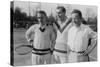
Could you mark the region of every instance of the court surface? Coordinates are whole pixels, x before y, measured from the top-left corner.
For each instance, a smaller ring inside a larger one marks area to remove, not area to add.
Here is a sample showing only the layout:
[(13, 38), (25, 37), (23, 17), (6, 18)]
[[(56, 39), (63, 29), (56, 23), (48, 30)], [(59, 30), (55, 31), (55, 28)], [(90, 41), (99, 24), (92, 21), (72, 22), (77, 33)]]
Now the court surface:
[[(26, 29), (14, 29), (13, 35), (14, 43), (14, 48), (19, 45), (24, 44), (28, 44), (26, 38), (25, 40), (25, 35)], [(14, 50), (14, 65), (17, 66), (24, 66), (31, 65), (31, 53), (30, 53), (26, 55), (18, 55)], [(97, 46), (92, 52), (90, 55), (90, 60), (92, 61), (96, 61), (97, 59)]]

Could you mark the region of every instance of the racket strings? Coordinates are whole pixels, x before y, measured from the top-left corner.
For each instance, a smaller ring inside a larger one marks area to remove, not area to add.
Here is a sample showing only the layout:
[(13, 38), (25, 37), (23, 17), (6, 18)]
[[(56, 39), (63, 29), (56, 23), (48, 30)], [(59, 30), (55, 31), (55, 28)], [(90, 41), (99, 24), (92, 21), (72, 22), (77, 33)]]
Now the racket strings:
[(15, 51), (20, 55), (24, 55), (30, 53), (32, 51), (32, 47), (28, 45), (22, 45), (17, 47), (16, 46)]

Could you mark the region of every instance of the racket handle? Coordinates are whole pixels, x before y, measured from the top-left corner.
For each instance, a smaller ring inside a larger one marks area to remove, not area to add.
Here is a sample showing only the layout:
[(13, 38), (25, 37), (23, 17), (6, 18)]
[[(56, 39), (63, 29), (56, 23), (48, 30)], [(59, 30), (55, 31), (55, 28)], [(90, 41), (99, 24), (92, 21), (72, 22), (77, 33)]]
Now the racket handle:
[(52, 55), (54, 50), (55, 49), (51, 50), (51, 55)]
[(33, 40), (30, 39), (29, 42), (29, 44), (33, 45), (31, 44), (33, 44)]

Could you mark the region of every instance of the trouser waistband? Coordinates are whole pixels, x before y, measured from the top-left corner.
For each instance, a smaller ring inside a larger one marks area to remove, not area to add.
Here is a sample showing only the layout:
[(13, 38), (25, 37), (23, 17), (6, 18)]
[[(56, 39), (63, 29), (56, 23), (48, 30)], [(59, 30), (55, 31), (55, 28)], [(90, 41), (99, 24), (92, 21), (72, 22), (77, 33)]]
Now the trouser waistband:
[(69, 50), (72, 52), (77, 53), (84, 53), (85, 51), (86, 50), (80, 51)]
[(32, 52), (33, 54), (40, 55), (45, 55), (50, 53), (52, 52), (44, 53)]
[(33, 48), (33, 49), (32, 53), (38, 55), (45, 55), (51, 53), (52, 55), (53, 50), (52, 52), (50, 48), (42, 49)]
[(54, 49), (54, 51), (62, 53), (67, 53), (67, 51), (56, 49)]
[(50, 51), (50, 48), (42, 49), (33, 48), (34, 51)]

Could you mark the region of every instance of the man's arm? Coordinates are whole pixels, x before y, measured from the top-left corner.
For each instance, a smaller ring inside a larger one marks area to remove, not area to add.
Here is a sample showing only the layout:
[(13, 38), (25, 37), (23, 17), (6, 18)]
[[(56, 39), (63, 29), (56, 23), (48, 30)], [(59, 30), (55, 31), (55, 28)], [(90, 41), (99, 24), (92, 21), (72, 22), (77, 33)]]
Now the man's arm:
[(52, 29), (50, 37), (51, 41), (51, 48), (50, 46), (51, 50), (52, 51), (53, 51), (55, 46), (57, 35), (56, 29), (54, 27), (53, 30)]
[(25, 36), (26, 36), (27, 41), (31, 44), (33, 43), (33, 38), (30, 36), (34, 35), (34, 30), (35, 26), (31, 26), (26, 32)]
[(97, 33), (95, 32), (91, 29), (88, 30), (89, 34), (88, 32), (88, 37), (91, 38), (91, 44), (90, 44), (85, 52), (85, 54), (87, 54), (91, 53), (94, 48), (96, 47), (97, 43)]

